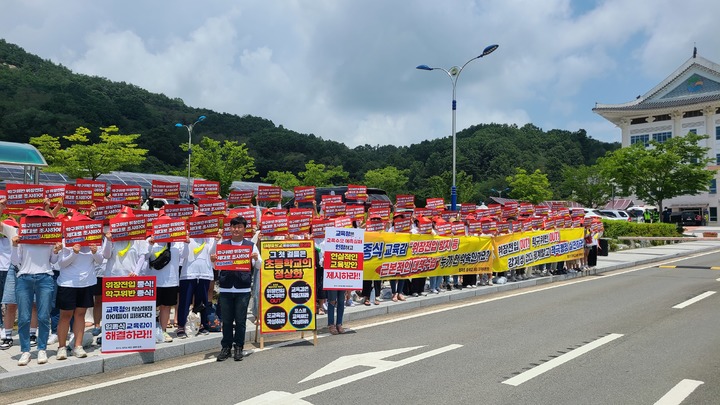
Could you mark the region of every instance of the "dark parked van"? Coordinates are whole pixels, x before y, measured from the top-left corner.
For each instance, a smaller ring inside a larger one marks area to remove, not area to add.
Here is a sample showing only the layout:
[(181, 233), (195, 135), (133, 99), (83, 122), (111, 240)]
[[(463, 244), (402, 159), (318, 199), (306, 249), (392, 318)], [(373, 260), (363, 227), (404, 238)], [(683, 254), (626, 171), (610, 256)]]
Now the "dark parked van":
[[(335, 186), (331, 187), (316, 187), (316, 202), (318, 210), (322, 199), (322, 195), (340, 195), (343, 202), (347, 202), (345, 199), (345, 193), (347, 190), (347, 186)], [(368, 210), (371, 205), (372, 201), (386, 201), (392, 204), (392, 202), (384, 190), (375, 188), (367, 188), (367, 192), (368, 198), (364, 203), (366, 211)], [(295, 207), (295, 200), (294, 197), (282, 206), (287, 209)], [(312, 208), (312, 203), (300, 203), (299, 208)], [(355, 201), (351, 200), (350, 203), (356, 203)]]

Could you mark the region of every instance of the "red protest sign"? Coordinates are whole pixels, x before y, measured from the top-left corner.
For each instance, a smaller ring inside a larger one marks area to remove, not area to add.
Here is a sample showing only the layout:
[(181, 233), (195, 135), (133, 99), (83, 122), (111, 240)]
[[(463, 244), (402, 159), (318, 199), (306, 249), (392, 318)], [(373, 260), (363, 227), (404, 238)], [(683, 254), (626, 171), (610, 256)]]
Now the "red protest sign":
[(153, 241), (156, 243), (164, 243), (180, 241), (184, 242), (187, 237), (186, 220), (179, 218), (166, 218), (159, 218), (153, 221), (152, 232)]
[(312, 219), (312, 238), (325, 238), (325, 230), (327, 227), (331, 227), (335, 226), (335, 222), (333, 220), (323, 219)]
[(346, 204), (333, 202), (334, 203), (325, 203), (323, 206), (323, 211), (325, 216), (329, 218), (344, 216), (346, 212)]
[(99, 246), (102, 244), (103, 230), (103, 220), (93, 220), (91, 221), (68, 221), (63, 223), (63, 233), (65, 241), (65, 245), (69, 247), (77, 244), (81, 246)]
[(66, 207), (78, 209), (88, 209), (93, 203), (93, 195), (94, 191), (92, 188), (81, 186), (66, 185), (65, 190), (63, 204)]
[(386, 222), (381, 219), (377, 220), (378, 219), (371, 219), (373, 220), (369, 220), (366, 224), (365, 230), (369, 232), (377, 232), (384, 231), (385, 229)]
[(248, 206), (252, 205), (252, 198), (254, 194), (253, 190), (232, 190), (229, 195), (227, 199), (228, 204), (235, 205)]
[(257, 201), (282, 201), (282, 189), (278, 186), (258, 186)]
[(117, 217), (110, 219), (110, 225), (111, 239), (114, 241), (118, 241), (141, 240), (146, 238), (146, 222), (145, 218), (135, 217)]
[(332, 219), (334, 223), (334, 226), (340, 228), (351, 228), (352, 226), (352, 220), (350, 217), (344, 216), (340, 216), (342, 217), (336, 217)]
[(324, 205), (323, 206), (328, 203), (342, 203), (342, 196), (338, 195), (331, 195), (327, 194), (329, 195), (322, 195), (321, 198), (321, 205)]
[(62, 241), (62, 221), (54, 218), (40, 217), (22, 217), (20, 223), (18, 234), (20, 239), (18, 243), (33, 244), (54, 244)]
[(315, 201), (316, 188), (313, 186), (298, 186), (294, 187), (294, 191), (295, 201), (297, 203), (311, 202)]
[(367, 186), (361, 185), (356, 185), (350, 184), (347, 188), (345, 195), (346, 200), (358, 200), (363, 201), (367, 199)]
[(345, 215), (357, 221), (362, 221), (365, 216), (365, 205), (360, 205), (355, 204), (346, 206)]
[(288, 233), (292, 235), (302, 235), (309, 234), (311, 229), (312, 217), (311, 215), (294, 215), (289, 217), (288, 218)]
[(151, 188), (150, 197), (154, 198), (173, 199), (178, 199), (180, 192), (180, 182), (167, 182), (156, 180), (152, 180), (151, 184)]
[(290, 208), (288, 215), (291, 217), (294, 216), (313, 216), (313, 209), (311, 208)]
[(370, 203), (371, 207), (391, 207), (391, 202), (387, 200), (372, 200)]
[(106, 193), (106, 184), (105, 182), (83, 179), (76, 179), (75, 185), (79, 187), (90, 188), (93, 190), (93, 200), (100, 201), (104, 200)]
[(146, 223), (146, 230), (151, 230), (152, 228), (153, 221), (159, 217), (160, 213), (159, 211), (143, 210), (133, 210), (133, 214), (137, 217), (145, 219)]
[(381, 217), (385, 221), (389, 220), (391, 213), (391, 208), (389, 207), (370, 207), (368, 213), (368, 217), (371, 217), (377, 215)]
[(398, 232), (407, 233), (411, 231), (412, 224), (412, 220), (409, 218), (396, 218), (393, 223), (393, 230), (394, 232)]
[(51, 186), (44, 186), (45, 190), (45, 198), (49, 198), (51, 205), (57, 205), (60, 201), (64, 199), (65, 185)]
[(166, 215), (172, 218), (179, 218), (186, 219), (192, 216), (194, 209), (194, 205), (190, 204), (167, 204), (162, 207)]
[(192, 188), (192, 193), (194, 198), (199, 199), (215, 198), (219, 198), (220, 188), (219, 182), (215, 181), (203, 180), (194, 180)]
[(415, 208), (414, 199), (414, 195), (396, 195), (396, 208), (405, 209), (411, 209)]
[(430, 209), (434, 211), (439, 210), (444, 210), (444, 199), (442, 198), (430, 198), (426, 199), (426, 207), (424, 208)]
[(99, 220), (105, 220), (106, 223), (109, 223), (108, 220), (116, 216), (120, 212), (123, 207), (123, 204), (115, 202), (105, 201), (97, 201), (95, 203), (96, 209), (94, 219)]
[(213, 215), (224, 216), (226, 212), (227, 206), (227, 202), (223, 200), (219, 199), (213, 200), (200, 200), (198, 204), (198, 211), (199, 211), (208, 215)]
[(260, 229), (261, 235), (266, 236), (282, 236), (287, 235), (288, 231), (288, 218), (285, 216), (281, 216), (267, 215), (261, 217), (260, 225)]
[(199, 217), (192, 217), (187, 220), (188, 228), (188, 235), (192, 238), (202, 238), (215, 237), (220, 229), (221, 217), (219, 216), (201, 216)]
[(126, 205), (141, 205), (141, 195), (142, 191), (140, 185), (126, 185), (112, 184), (110, 187), (110, 193), (109, 200), (115, 202), (120, 202)]
[[(247, 222), (245, 237), (250, 239), (253, 235), (255, 230), (257, 230), (257, 213), (255, 208), (236, 208), (231, 210), (227, 218), (227, 224), (233, 218), (240, 216), (244, 218)], [(229, 227), (226, 234), (226, 229), (224, 226), (223, 231), (223, 238), (230, 238)]]
[(10, 183), (6, 185), (7, 199), (6, 204), (8, 208), (20, 208), (41, 207), (44, 205), (45, 189), (43, 185), (36, 185), (16, 184)]
[(218, 270), (241, 271), (250, 271), (252, 263), (251, 255), (253, 250), (252, 246), (242, 245), (218, 244), (216, 250), (216, 260), (213, 267)]

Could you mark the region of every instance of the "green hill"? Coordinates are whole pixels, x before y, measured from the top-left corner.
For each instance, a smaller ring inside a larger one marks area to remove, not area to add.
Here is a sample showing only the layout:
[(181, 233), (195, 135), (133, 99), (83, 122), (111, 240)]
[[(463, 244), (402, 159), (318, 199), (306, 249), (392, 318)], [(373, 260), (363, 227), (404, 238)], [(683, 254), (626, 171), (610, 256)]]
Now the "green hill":
[[(411, 171), (408, 188), (420, 196), (427, 185), (427, 178), (451, 170), (452, 142), (449, 137), (425, 141), (407, 147), (363, 145), (352, 149), (339, 142), (323, 139), (312, 134), (301, 134), (262, 118), (248, 115), (240, 116), (187, 107), (181, 99), (149, 92), (134, 85), (75, 73), (66, 68), (26, 52), (19, 47), (0, 39), (0, 140), (26, 142), (32, 137), (47, 133), (54, 136), (71, 134), (79, 126), (94, 129), (115, 124), (125, 133), (140, 133), (139, 145), (149, 150), (147, 161), (139, 167), (126, 168), (131, 171), (159, 173), (183, 170), (187, 157), (178, 146), (187, 140), (187, 132), (173, 126), (176, 121), (188, 122), (200, 115), (209, 116), (195, 135), (245, 142), (256, 161), (257, 180), (263, 179), (270, 170), (297, 172), (304, 170), (304, 164), (311, 159), (329, 165), (341, 165), (350, 173), (351, 181), (361, 182), (366, 171), (391, 165)], [(475, 181), (481, 183), (479, 198), (484, 198), (490, 187), (501, 187), (516, 166), (532, 170), (540, 168), (555, 185), (560, 178), (561, 165), (591, 164), (607, 151), (619, 148), (619, 143), (605, 143), (592, 139), (582, 129), (575, 132), (556, 130), (545, 131), (530, 124), (521, 127), (497, 124), (483, 124), (468, 128), (458, 133), (458, 170), (472, 175)]]

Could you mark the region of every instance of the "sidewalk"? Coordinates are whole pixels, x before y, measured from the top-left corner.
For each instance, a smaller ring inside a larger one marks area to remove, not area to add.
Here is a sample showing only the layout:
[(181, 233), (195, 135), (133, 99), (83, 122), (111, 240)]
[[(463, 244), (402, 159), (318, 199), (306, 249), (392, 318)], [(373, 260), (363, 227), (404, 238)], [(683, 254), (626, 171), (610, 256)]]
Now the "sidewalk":
[[(88, 357), (83, 359), (74, 358), (70, 353), (67, 360), (57, 361), (55, 355), (58, 347), (57, 343), (48, 346), (48, 364), (38, 365), (36, 360), (37, 350), (33, 347), (30, 365), (21, 367), (16, 364), (20, 354), (19, 342), (16, 335), (13, 347), (0, 353), (0, 393), (28, 387), (46, 384), (162, 360), (214, 349), (220, 350), (221, 333), (212, 333), (207, 336), (200, 336), (184, 339), (176, 339), (171, 343), (159, 343), (155, 352), (139, 353), (101, 354), (98, 346), (87, 349)], [(352, 321), (455, 301), (505, 291), (535, 286), (583, 276), (579, 273), (573, 274), (540, 277), (498, 285), (456, 290), (417, 298), (409, 297), (403, 302), (393, 302), (386, 300), (379, 305), (366, 306), (361, 304), (346, 308), (345, 316), (346, 322), (351, 327)], [(594, 274), (642, 265), (697, 253), (720, 250), (720, 243), (716, 240), (700, 240), (696, 241), (652, 247), (612, 252), (607, 256), (598, 256), (598, 266), (589, 271)], [(246, 342), (254, 339), (255, 325), (247, 322)], [(327, 327), (327, 317), (320, 314), (317, 318), (318, 329)], [(171, 336), (175, 337), (174, 331), (170, 331)], [(246, 348), (253, 346), (246, 344)]]

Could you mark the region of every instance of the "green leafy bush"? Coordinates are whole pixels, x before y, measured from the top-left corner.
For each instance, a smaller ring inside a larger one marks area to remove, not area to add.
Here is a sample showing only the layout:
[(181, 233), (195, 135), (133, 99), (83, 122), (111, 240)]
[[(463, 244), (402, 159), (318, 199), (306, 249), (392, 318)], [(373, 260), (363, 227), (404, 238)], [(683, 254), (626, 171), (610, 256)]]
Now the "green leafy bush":
[(609, 220), (611, 221), (603, 221), (604, 229), (603, 237), (616, 239), (615, 238), (623, 236), (663, 237), (678, 237), (683, 236), (680, 229), (674, 224), (660, 223), (641, 223)]

